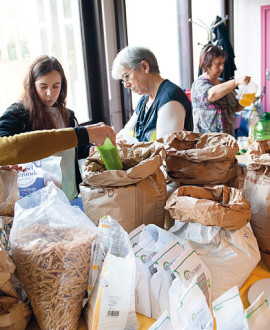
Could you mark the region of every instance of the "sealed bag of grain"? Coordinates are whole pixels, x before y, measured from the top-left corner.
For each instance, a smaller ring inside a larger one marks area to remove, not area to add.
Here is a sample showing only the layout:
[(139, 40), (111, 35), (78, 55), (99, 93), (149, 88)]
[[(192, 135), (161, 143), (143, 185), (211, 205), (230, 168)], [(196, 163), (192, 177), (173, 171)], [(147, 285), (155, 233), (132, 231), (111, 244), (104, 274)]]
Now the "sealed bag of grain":
[(86, 292), (90, 265), (91, 245), (97, 234), (97, 228), (78, 207), (70, 205), (65, 194), (52, 183), (46, 187), (18, 201), (15, 206), (14, 221), (10, 236), (12, 252), (19, 275), (31, 304), (34, 314), (41, 329), (76, 329), (81, 313), (83, 299)]

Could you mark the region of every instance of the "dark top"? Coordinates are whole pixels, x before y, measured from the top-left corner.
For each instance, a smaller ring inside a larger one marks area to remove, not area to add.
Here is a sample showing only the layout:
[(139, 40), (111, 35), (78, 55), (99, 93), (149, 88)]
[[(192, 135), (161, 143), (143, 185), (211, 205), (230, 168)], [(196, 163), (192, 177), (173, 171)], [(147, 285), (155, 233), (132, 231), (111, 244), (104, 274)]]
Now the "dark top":
[[(28, 112), (24, 107), (22, 103), (14, 103), (8, 108), (0, 118), (0, 137), (9, 136), (14, 136), (12, 135), (33, 131), (31, 122), (30, 121), (30, 116)], [(75, 125), (77, 125), (77, 120), (73, 111), (69, 110), (70, 115), (68, 127), (74, 127), (78, 138), (78, 145), (80, 146), (75, 149), (76, 159), (75, 165), (76, 173), (76, 180), (78, 191), (80, 190), (78, 186), (82, 180), (79, 169), (78, 163), (78, 159), (86, 158), (89, 154), (89, 149), (91, 145), (89, 142), (88, 134), (85, 128), (80, 126), (75, 128)]]
[(145, 115), (145, 108), (149, 95), (143, 95), (140, 99), (136, 107), (135, 111), (138, 116), (137, 122), (135, 126), (135, 134), (136, 138), (140, 141), (151, 141), (155, 140), (156, 132), (156, 126), (158, 114), (159, 109), (168, 102), (173, 101), (178, 101), (185, 107), (186, 113), (184, 125), (184, 129), (188, 131), (193, 131), (193, 121), (191, 103), (187, 96), (181, 88), (175, 84), (166, 79), (160, 85), (158, 90), (154, 101), (149, 109)]

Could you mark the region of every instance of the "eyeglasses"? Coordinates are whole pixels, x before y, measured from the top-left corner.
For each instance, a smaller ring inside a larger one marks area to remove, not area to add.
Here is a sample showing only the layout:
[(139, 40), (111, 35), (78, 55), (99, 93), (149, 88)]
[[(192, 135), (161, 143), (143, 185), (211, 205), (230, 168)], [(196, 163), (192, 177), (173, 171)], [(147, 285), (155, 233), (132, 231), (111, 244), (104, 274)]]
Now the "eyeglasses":
[(129, 72), (125, 74), (122, 80), (122, 83), (123, 85), (129, 82), (129, 77), (130, 73), (136, 68), (133, 67)]

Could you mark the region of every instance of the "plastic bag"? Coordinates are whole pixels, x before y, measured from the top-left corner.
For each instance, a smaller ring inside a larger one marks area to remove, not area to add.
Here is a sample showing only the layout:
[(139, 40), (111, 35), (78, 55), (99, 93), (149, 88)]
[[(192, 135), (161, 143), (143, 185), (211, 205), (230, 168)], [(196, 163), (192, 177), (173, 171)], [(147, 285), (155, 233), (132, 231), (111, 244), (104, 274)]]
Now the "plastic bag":
[(76, 329), (81, 312), (83, 298), (86, 292), (89, 273), (91, 248), (92, 241), (97, 235), (97, 228), (78, 207), (71, 207), (64, 193), (51, 182), (48, 186), (22, 199), (15, 204), (15, 212), (13, 226), (10, 234), (11, 248), (19, 275), (31, 304), (38, 323), (41, 329)]
[(127, 234), (119, 224), (108, 216), (100, 219), (99, 226), (99, 236), (101, 248), (104, 251), (108, 250), (99, 277), (91, 294), (84, 314), (89, 329), (130, 329), (128, 330), (137, 329), (137, 320), (135, 310), (135, 259), (129, 239)]

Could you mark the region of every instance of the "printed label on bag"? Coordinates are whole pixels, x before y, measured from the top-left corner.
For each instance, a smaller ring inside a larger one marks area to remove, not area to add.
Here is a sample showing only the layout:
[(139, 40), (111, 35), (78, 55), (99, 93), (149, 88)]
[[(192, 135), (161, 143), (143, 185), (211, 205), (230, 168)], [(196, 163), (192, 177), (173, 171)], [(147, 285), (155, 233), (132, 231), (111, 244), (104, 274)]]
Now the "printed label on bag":
[(20, 171), (18, 174), (18, 179), (17, 179), (20, 197), (24, 197), (42, 188), (45, 186), (41, 161), (38, 161), (29, 163), (23, 165), (24, 170), (26, 171)]

